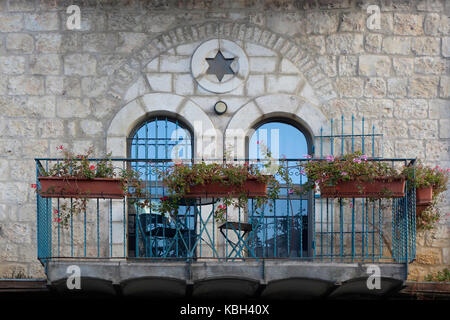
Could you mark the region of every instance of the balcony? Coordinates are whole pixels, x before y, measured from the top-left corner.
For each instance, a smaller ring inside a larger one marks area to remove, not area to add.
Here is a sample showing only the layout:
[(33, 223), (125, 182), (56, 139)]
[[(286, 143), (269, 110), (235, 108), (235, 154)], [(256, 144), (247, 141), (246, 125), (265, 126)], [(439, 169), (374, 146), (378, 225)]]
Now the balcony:
[[(86, 210), (71, 217), (65, 227), (58, 222), (63, 207), (70, 208), (77, 199), (63, 198), (44, 198), (37, 194), (37, 227), (38, 257), (46, 269), (49, 285), (61, 291), (67, 290), (66, 281), (70, 274), (68, 267), (74, 265), (80, 268), (82, 290), (113, 294), (138, 295), (213, 297), (217, 296), (282, 298), (295, 296), (322, 297), (327, 296), (336, 297), (352, 294), (385, 295), (400, 288), (407, 275), (407, 265), (415, 258), (415, 189), (411, 190), (402, 198), (372, 200), (364, 198), (342, 199), (323, 198), (314, 192), (300, 196), (291, 193), (292, 188), (301, 188), (307, 178), (301, 174), (302, 164), (308, 159), (287, 159), (285, 163), (292, 181), (289, 185), (280, 178), (281, 190), (277, 199), (273, 200), (273, 210), (266, 208), (255, 213), (250, 199), (248, 209), (228, 208), (225, 215), (225, 222), (214, 219), (214, 210), (222, 202), (214, 197), (193, 199), (183, 203), (177, 216), (171, 217), (158, 214), (148, 207), (138, 207), (133, 198), (113, 199), (105, 195), (87, 201)], [(152, 159), (112, 159), (115, 168), (132, 168), (140, 173), (145, 185), (145, 198), (156, 203), (168, 193), (155, 172), (173, 165), (170, 160)], [(380, 269), (381, 289), (373, 290), (366, 287), (372, 264)], [(37, 177), (42, 170), (63, 159), (36, 159)], [(413, 159), (373, 159), (369, 161), (386, 161), (394, 167), (408, 164)], [(42, 188), (38, 179), (36, 188)], [(90, 159), (94, 163), (102, 159)]]

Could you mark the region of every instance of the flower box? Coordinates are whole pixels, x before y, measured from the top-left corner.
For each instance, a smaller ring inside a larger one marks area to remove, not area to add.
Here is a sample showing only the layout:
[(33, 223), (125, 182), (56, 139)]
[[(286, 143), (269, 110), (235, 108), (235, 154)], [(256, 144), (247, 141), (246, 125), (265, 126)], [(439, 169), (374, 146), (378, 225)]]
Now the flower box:
[(45, 198), (96, 198), (119, 199), (124, 197), (123, 183), (122, 183), (121, 179), (115, 178), (103, 178), (83, 179), (71, 177), (53, 177), (55, 176), (47, 177), (42, 176), (38, 178), (40, 182), (40, 195)]
[(433, 195), (433, 188), (431, 187), (426, 187), (422, 188), (417, 188), (416, 191), (416, 204), (419, 205), (426, 205), (431, 204)]
[(267, 196), (267, 184), (259, 181), (256, 179), (249, 178), (238, 188), (241, 190), (236, 190), (236, 186), (215, 182), (208, 183), (195, 185), (190, 187), (190, 191), (185, 194), (184, 198), (221, 198), (226, 197), (230, 195), (232, 196), (239, 197), (240, 193), (245, 193), (248, 198), (264, 197)]
[(319, 184), (322, 198), (400, 198), (405, 196), (405, 187), (406, 181), (402, 178), (377, 178), (372, 181), (362, 181), (356, 180), (342, 181), (334, 186), (328, 186), (323, 184)]

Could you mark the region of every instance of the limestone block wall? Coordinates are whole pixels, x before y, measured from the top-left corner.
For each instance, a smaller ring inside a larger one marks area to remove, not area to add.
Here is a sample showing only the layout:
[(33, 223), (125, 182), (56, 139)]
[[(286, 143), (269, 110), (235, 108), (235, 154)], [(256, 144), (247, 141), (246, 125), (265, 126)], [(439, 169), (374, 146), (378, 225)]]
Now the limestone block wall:
[[(300, 122), (314, 135), (334, 117), (366, 117), (368, 127), (374, 124), (383, 134), (384, 157), (417, 157), (429, 164), (449, 168), (450, 80), (449, 69), (450, 47), (449, 17), (450, 3), (444, 0), (366, 0), (362, 1), (296, 0), (273, 1), (191, 0), (112, 1), (0, 0), (0, 276), (8, 276), (16, 269), (31, 277), (43, 277), (43, 269), (36, 258), (36, 197), (31, 186), (35, 181), (35, 157), (59, 157), (57, 146), (63, 145), (78, 153), (94, 145), (98, 157), (111, 150), (115, 156), (126, 156), (126, 138), (134, 126), (148, 115), (162, 113), (177, 114), (183, 119), (201, 119), (205, 127), (215, 129), (216, 155), (221, 156), (226, 146), (226, 129), (241, 126), (244, 131), (250, 129), (260, 120), (273, 115), (289, 117)], [(249, 76), (242, 86), (223, 94), (212, 93), (200, 87), (190, 74), (191, 55), (201, 43), (218, 37), (238, 44), (248, 58)], [(418, 258), (410, 268), (411, 278), (417, 278), (450, 265), (450, 198), (447, 192), (441, 205), (443, 217), (435, 230), (418, 235)], [(81, 8), (81, 30), (68, 30), (66, 8), (73, 3)], [(368, 5), (379, 5), (381, 18), (381, 29), (371, 30), (366, 27)], [(223, 99), (228, 105), (228, 112), (221, 116), (214, 114), (213, 103)]]

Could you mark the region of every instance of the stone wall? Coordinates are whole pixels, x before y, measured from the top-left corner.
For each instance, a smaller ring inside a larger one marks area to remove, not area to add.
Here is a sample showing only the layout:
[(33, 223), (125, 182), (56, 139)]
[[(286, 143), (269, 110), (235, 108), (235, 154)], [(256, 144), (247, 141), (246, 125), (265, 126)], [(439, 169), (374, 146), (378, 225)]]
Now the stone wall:
[[(303, 120), (314, 134), (324, 120), (339, 117), (364, 117), (384, 133), (384, 157), (417, 157), (429, 164), (449, 167), (450, 82), (449, 69), (450, 47), (449, 1), (357, 0), (336, 1), (326, 0), (233, 1), (229, 0), (114, 0), (70, 1), (46, 0), (0, 0), (0, 276), (9, 276), (13, 270), (21, 270), (29, 277), (43, 277), (43, 270), (36, 258), (36, 198), (31, 184), (35, 183), (35, 157), (58, 157), (57, 146), (63, 145), (80, 153), (93, 144), (99, 157), (109, 150), (124, 156), (126, 135), (136, 122), (148, 113), (173, 106), (155, 106), (143, 96), (157, 93), (183, 98), (184, 103), (177, 112), (184, 118), (190, 117), (182, 109), (188, 101), (195, 106), (196, 114), (221, 133), (237, 119), (255, 119), (254, 110), (263, 114), (276, 112), (290, 114), (294, 119)], [(243, 86), (224, 94), (211, 93), (199, 87), (190, 75), (190, 57), (200, 43), (218, 37), (233, 41), (243, 49), (249, 61), (249, 77)], [(419, 278), (450, 264), (450, 220), (449, 216), (450, 198), (447, 192), (442, 205), (443, 217), (435, 230), (418, 235), (417, 261), (410, 266), (411, 278)], [(72, 2), (81, 6), (81, 30), (68, 30), (66, 9)], [(366, 7), (373, 4), (381, 8), (381, 30), (368, 30)], [(125, 113), (125, 128), (116, 128), (123, 109), (136, 102), (143, 114)], [(219, 98), (228, 104), (228, 113), (218, 117), (211, 108)]]

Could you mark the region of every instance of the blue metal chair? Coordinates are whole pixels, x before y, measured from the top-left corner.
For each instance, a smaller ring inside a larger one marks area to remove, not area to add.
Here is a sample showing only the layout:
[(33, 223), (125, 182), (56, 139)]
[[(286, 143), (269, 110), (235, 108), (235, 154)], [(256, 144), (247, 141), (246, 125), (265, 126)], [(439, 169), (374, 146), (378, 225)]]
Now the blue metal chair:
[(143, 242), (143, 248), (145, 257), (185, 257), (190, 250), (190, 246), (195, 240), (195, 225), (191, 226), (183, 221), (183, 216), (177, 217), (175, 221), (170, 221), (167, 217), (157, 214), (151, 214), (145, 213), (143, 214), (139, 214), (138, 222), (139, 226), (139, 232), (141, 233)]

